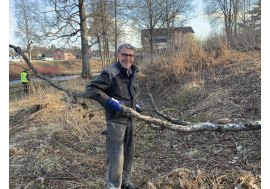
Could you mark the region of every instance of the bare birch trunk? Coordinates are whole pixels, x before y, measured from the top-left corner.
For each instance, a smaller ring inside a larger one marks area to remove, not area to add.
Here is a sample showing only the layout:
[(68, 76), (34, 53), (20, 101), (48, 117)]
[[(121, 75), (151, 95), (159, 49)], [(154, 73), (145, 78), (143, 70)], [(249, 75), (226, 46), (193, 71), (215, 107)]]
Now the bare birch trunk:
[(166, 0), (166, 12), (167, 26), (166, 36), (167, 44), (167, 51), (169, 54), (170, 50), (170, 34), (169, 31), (170, 33), (169, 29), (170, 31), (169, 24), (170, 24), (169, 21), (169, 13), (168, 0)]
[(27, 2), (23, 1), (23, 11), (25, 23), (26, 34), (27, 40), (27, 51), (29, 60), (31, 61), (31, 46), (30, 48), (31, 43), (30, 39), (29, 35), (30, 37), (28, 23), (28, 19), (27, 17), (25, 3)]
[(92, 76), (90, 68), (89, 56), (88, 47), (88, 42), (87, 25), (87, 20), (86, 16), (84, 0), (79, 0), (79, 8), (80, 18), (81, 36), (81, 47), (82, 55), (82, 72), (81, 77), (86, 78), (91, 78)]

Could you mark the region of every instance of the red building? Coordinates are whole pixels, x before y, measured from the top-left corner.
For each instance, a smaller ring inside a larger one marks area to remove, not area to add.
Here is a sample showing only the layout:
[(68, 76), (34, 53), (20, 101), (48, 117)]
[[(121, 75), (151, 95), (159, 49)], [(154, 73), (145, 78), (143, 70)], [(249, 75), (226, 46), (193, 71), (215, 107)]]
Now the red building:
[(53, 54), (54, 60), (63, 60), (72, 59), (76, 59), (76, 56), (73, 56), (73, 54), (69, 52), (64, 52), (64, 51), (60, 49), (55, 49), (57, 50), (53, 51)]

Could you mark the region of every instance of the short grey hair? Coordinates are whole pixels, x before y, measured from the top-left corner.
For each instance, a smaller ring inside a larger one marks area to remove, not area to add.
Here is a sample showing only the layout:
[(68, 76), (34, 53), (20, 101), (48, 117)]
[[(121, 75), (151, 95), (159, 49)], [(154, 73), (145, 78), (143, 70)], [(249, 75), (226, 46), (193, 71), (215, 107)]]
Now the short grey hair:
[(130, 44), (126, 43), (123, 44), (118, 47), (118, 54), (123, 46), (124, 47), (125, 47), (129, 49), (133, 49), (135, 54), (136, 52), (136, 48)]

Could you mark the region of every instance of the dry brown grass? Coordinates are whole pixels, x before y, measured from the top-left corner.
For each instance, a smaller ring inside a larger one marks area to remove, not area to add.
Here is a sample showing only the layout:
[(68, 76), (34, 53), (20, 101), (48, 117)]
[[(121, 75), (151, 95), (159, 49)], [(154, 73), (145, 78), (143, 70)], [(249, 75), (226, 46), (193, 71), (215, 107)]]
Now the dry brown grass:
[[(97, 189), (106, 187), (106, 170), (105, 137), (99, 133), (106, 130), (105, 116), (102, 108), (96, 101), (79, 99), (79, 101), (87, 104), (90, 109), (86, 110), (75, 104), (64, 102), (59, 99), (67, 98), (62, 92), (40, 83), (32, 87), (32, 93), (28, 96), (22, 96), (10, 102), (10, 147), (9, 152), (10, 188), (66, 188), (90, 188)], [(238, 186), (248, 189), (261, 187), (260, 168), (260, 132), (256, 131), (252, 132), (225, 133), (203, 132), (184, 134), (165, 130), (161, 132), (151, 130), (145, 123), (135, 120), (136, 138), (136, 148), (133, 175), (131, 181), (145, 189), (212, 188), (234, 188)], [(248, 117), (257, 116), (261, 113), (252, 113), (245, 104), (247, 102), (255, 104), (259, 103), (260, 93), (253, 93), (254, 90), (259, 91), (258, 78), (260, 64), (254, 58), (256, 52), (242, 53), (225, 48), (208, 52), (193, 46), (186, 54), (174, 54), (170, 58), (162, 57), (151, 66), (147, 64), (139, 64), (141, 71), (139, 77), (140, 89), (139, 102), (144, 109), (152, 109), (144, 93), (143, 84), (148, 84), (155, 99), (159, 109), (176, 118), (196, 122), (205, 121), (231, 115), (241, 112), (246, 113)], [(90, 80), (76, 78), (60, 84), (68, 89), (83, 91)], [(243, 149), (240, 153), (236, 150), (234, 141), (230, 140), (231, 136)], [(44, 108), (36, 109), (36, 104), (46, 104), (51, 103)], [(145, 112), (145, 114), (155, 117), (152, 112)], [(246, 84), (238, 82), (238, 81), (246, 81)], [(236, 119), (244, 118), (244, 114)], [(212, 63), (206, 64), (212, 58)], [(252, 90), (253, 96), (248, 96)], [(224, 84), (230, 85), (228, 89)]]
[(228, 174), (221, 174), (217, 171), (213, 172), (210, 174), (206, 172), (199, 170), (194, 170), (192, 171), (188, 169), (181, 168), (177, 168), (169, 173), (159, 177), (155, 178), (150, 182), (148, 182), (148, 189), (161, 189), (179, 188), (196, 189), (200, 188), (201, 189), (227, 189), (232, 188), (232, 184), (236, 187), (241, 187), (249, 189), (253, 188), (257, 189), (261, 188), (260, 176), (255, 176), (248, 172), (242, 171), (238, 171), (228, 170)]
[[(37, 85), (31, 87), (31, 93), (27, 96), (23, 96), (10, 102), (10, 159), (10, 187), (15, 189), (15, 186), (25, 187), (28, 183), (30, 188), (38, 188), (44, 185), (34, 181), (38, 175), (44, 176), (44, 170), (46, 173), (46, 177), (55, 177), (54, 173), (61, 179), (71, 177), (71, 181), (66, 180), (65, 185), (59, 184), (52, 179), (52, 183), (46, 181), (47, 188), (64, 187), (70, 188), (75, 185), (80, 187), (91, 186), (98, 186), (95, 179), (91, 177), (91, 170), (89, 173), (89, 168), (96, 173), (102, 170), (104, 175), (101, 180), (105, 178), (106, 166), (100, 166), (105, 164), (104, 157), (98, 157), (92, 153), (100, 149), (104, 149), (104, 137), (100, 137), (100, 133), (103, 129), (105, 123), (104, 118), (104, 114), (99, 109), (99, 105), (95, 102), (91, 101), (85, 102), (92, 108), (86, 111), (82, 107), (61, 101), (65, 96), (62, 92), (49, 86)], [(89, 80), (75, 79), (60, 84), (64, 87), (83, 91)], [(90, 178), (85, 182), (73, 182), (72, 178), (78, 181), (76, 174), (82, 175), (85, 178)], [(37, 109), (37, 105), (50, 103), (43, 108)], [(26, 167), (22, 168), (20, 164), (29, 162)], [(19, 179), (19, 185), (15, 182)], [(104, 150), (100, 153), (105, 154)], [(69, 164), (67, 168), (67, 161)]]
[[(66, 60), (64, 61), (32, 61), (33, 66), (42, 74), (49, 75), (49, 76), (56, 75), (78, 75), (81, 73), (82, 69), (82, 60)], [(20, 79), (20, 73), (25, 69), (23, 68), (29, 69), (28, 65), (24, 62), (20, 62), (16, 63), (11, 62), (10, 64), (9, 62), (9, 79), (12, 80)], [(97, 59), (91, 59), (89, 60), (90, 64), (91, 72), (94, 73), (100, 72), (102, 69), (102, 65), (101, 60)], [(32, 76), (36, 75), (30, 69), (28, 73)]]
[[(249, 59), (255, 58), (250, 54), (241, 52), (230, 48), (227, 44), (223, 42), (221, 38), (216, 38), (214, 48), (206, 45), (202, 46), (199, 42), (195, 40), (189, 39), (183, 42), (182, 46), (179, 50), (169, 54), (164, 53), (159, 56), (152, 62), (141, 64), (140, 65), (145, 74), (149, 76), (158, 74), (159, 79), (165, 78), (171, 83), (175, 83), (179, 82), (188, 75), (193, 75), (194, 81), (196, 84), (196, 80), (203, 80), (203, 72), (206, 71), (218, 69), (225, 66), (229, 66), (236, 62), (240, 62), (244, 59), (251, 58)], [(258, 52), (254, 51), (255, 55)]]
[[(156, 56), (153, 62), (144, 62), (139, 64), (140, 69), (145, 79), (141, 79), (143, 84), (148, 84), (152, 90), (156, 100), (160, 100), (163, 107), (174, 106), (176, 111), (183, 111), (182, 115), (183, 119), (190, 118), (187, 114), (207, 112), (208, 115), (201, 119), (192, 121), (215, 121), (223, 115), (225, 111), (220, 111), (221, 105), (226, 104), (227, 108), (232, 110), (226, 113), (235, 118), (239, 117), (244, 114), (246, 118), (255, 119), (260, 118), (260, 56), (260, 51), (250, 50), (252, 51), (243, 52), (233, 49), (220, 37), (210, 39), (209, 43), (201, 44), (198, 41), (188, 38), (184, 41), (180, 50), (169, 54), (164, 53)], [(249, 104), (246, 102), (254, 102), (256, 104), (255, 117), (246, 115), (245, 109), (254, 109), (251, 107), (245, 107)], [(247, 96), (249, 100), (243, 101)], [(145, 88), (142, 84), (141, 88)]]
[[(50, 87), (41, 87), (34, 90), (32, 95), (24, 97), (24, 96), (10, 104), (10, 188), (22, 187), (35, 188), (90, 188), (97, 189), (106, 187), (105, 137), (100, 135), (100, 132), (106, 130), (104, 113), (99, 104), (93, 101), (85, 101), (91, 110), (84, 110), (81, 106), (59, 101), (63, 96), (62, 92), (55, 90)], [(260, 187), (260, 177), (251, 168), (245, 169), (239, 165), (239, 169), (234, 170), (234, 165), (219, 166), (227, 161), (222, 155), (215, 157), (210, 157), (215, 159), (210, 168), (209, 163), (199, 159), (207, 154), (207, 150), (203, 153), (203, 148), (212, 146), (211, 141), (198, 145), (199, 137), (209, 137), (209, 134), (193, 134), (194, 140), (187, 141), (187, 135), (169, 131), (164, 131), (160, 133), (156, 131), (151, 131), (146, 125), (138, 134), (136, 138), (136, 157), (132, 181), (138, 184), (143, 188), (195, 188), (231, 188), (235, 186), (241, 186), (247, 188), (253, 185), (253, 188)], [(89, 81), (78, 78), (60, 84), (67, 88), (79, 90), (83, 90)], [(50, 102), (50, 105), (37, 111), (33, 111), (36, 104), (42, 104)], [(144, 123), (136, 121), (135, 127), (137, 131)], [(224, 151), (224, 154), (232, 153), (229, 159), (235, 156), (233, 150), (229, 151)], [(243, 148), (248, 149), (244, 144), (244, 140), (238, 143), (243, 145)], [(187, 90), (192, 88), (198, 90), (190, 85)], [(172, 148), (171, 145), (177, 145), (177, 148)], [(44, 182), (37, 181), (41, 179), (45, 178)], [(242, 135), (235, 134), (234, 138)], [(226, 174), (226, 170), (232, 171)], [(250, 136), (256, 133), (249, 133)], [(221, 138), (217, 133), (216, 137)]]

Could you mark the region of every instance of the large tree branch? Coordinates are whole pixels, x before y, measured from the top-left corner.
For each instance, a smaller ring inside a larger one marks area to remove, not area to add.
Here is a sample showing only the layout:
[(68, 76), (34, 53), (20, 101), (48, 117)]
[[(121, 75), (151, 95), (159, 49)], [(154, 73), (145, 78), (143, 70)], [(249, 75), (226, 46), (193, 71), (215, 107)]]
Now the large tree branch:
[[(198, 123), (196, 124), (185, 122), (189, 124), (184, 126), (170, 123), (162, 120), (143, 115), (140, 114), (134, 110), (125, 106), (120, 104), (122, 108), (124, 114), (129, 115), (147, 123), (161, 126), (162, 127), (152, 126), (150, 128), (155, 129), (159, 130), (163, 128), (166, 128), (174, 131), (185, 132), (211, 131), (226, 132), (233, 131), (233, 132), (237, 131), (241, 131), (260, 130), (261, 128), (261, 121), (257, 121), (241, 123), (237, 124), (227, 124), (211, 123), (205, 122), (207, 123)], [(63, 88), (63, 87), (55, 83), (48, 78), (39, 73), (26, 56), (25, 56), (20, 47), (17, 47), (9, 44), (9, 47), (14, 49), (17, 53), (21, 55), (27, 64), (32, 70), (36, 75), (37, 77), (46, 81), (52, 86), (60, 90), (65, 92), (76, 100), (77, 98), (78, 97), (87, 99), (91, 99), (83, 92), (75, 91)]]
[(171, 124), (171, 123), (147, 116), (142, 115), (132, 109), (120, 104), (121, 107), (124, 113), (136, 118), (147, 123), (148, 123), (161, 126), (169, 129), (175, 131), (184, 132), (188, 132), (209, 131), (225, 132), (234, 131), (241, 131), (260, 130), (261, 128), (261, 121), (248, 122), (236, 124), (227, 124), (209, 123), (207, 122), (203, 123), (191, 124), (183, 126), (181, 125)]
[(75, 91), (63, 88), (63, 87), (55, 83), (48, 78), (44, 76), (40, 73), (38, 71), (32, 64), (26, 56), (22, 51), (20, 47), (9, 44), (9, 47), (14, 49), (17, 53), (21, 55), (27, 64), (32, 70), (36, 75), (37, 77), (46, 81), (52, 86), (71, 95), (77, 96), (78, 97), (87, 98), (89, 99), (84, 92)]

